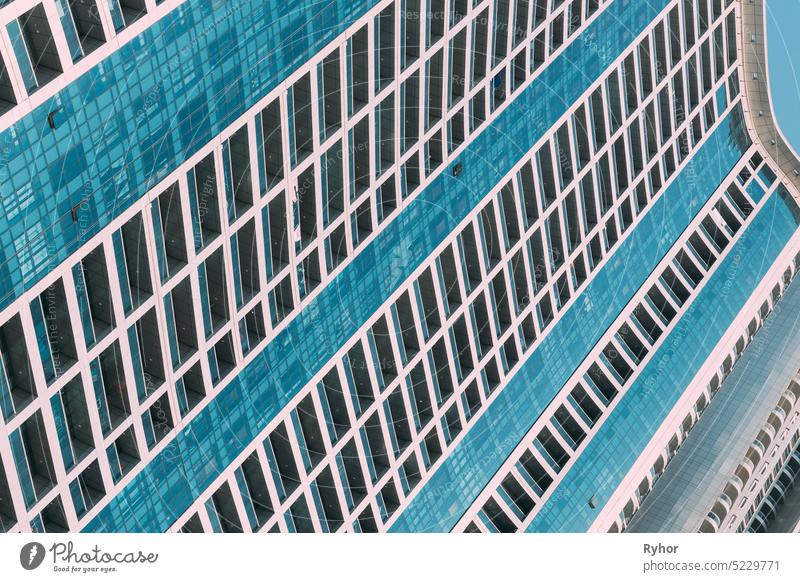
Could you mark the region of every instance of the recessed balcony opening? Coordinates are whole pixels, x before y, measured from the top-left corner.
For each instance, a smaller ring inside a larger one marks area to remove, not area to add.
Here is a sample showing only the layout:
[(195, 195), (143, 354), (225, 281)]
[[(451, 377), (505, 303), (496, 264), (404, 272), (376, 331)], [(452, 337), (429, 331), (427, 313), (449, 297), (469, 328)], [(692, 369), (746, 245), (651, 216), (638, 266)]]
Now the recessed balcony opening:
[(128, 337), (133, 357), (134, 373), (139, 378), (138, 382), (141, 386), (140, 391), (140, 398), (142, 397), (141, 388), (144, 390), (144, 394), (149, 395), (161, 385), (165, 379), (164, 365), (161, 347), (159, 327), (155, 308), (151, 308), (148, 312), (143, 315), (129, 331)]
[(314, 143), (312, 105), (314, 100), (311, 90), (311, 84), (310, 73), (307, 73), (290, 87), (288, 100), (291, 107), (290, 119), (292, 131), (293, 156), (292, 161), (295, 166), (312, 153)]
[(95, 445), (81, 376), (76, 376), (60, 390), (58, 394), (51, 399), (53, 413), (57, 426), (66, 430), (59, 430), (59, 439), (65, 468), (69, 469), (87, 456), (93, 450)]
[(311, 518), (307, 503), (305, 497), (301, 495), (289, 509), (289, 514), (291, 518), (291, 523), (296, 533), (314, 533), (315, 531), (313, 520)]
[(211, 376), (213, 384), (217, 384), (228, 376), (234, 369), (236, 365), (236, 358), (231, 331), (220, 338), (209, 352), (209, 362), (211, 369)]
[(238, 272), (234, 272), (238, 276), (234, 283), (238, 286), (239, 295), (237, 302), (239, 306), (248, 303), (260, 290), (260, 268), (258, 262), (257, 242), (255, 220), (251, 219), (238, 230), (232, 244), (236, 244), (236, 253)]
[(570, 253), (578, 247), (582, 238), (576, 193), (573, 189), (568, 194), (565, 200), (563, 208), (566, 221), (568, 249)]
[[(20, 67), (25, 77), (25, 69), (31, 68), (35, 77), (35, 88), (44, 86), (62, 73), (63, 69), (58, 53), (53, 35), (45, 12), (44, 5), (40, 3), (32, 9), (21, 15), (17, 21), (24, 45), (24, 54), (15, 45), (18, 61), (27, 56), (27, 62), (20, 62)], [(12, 44), (15, 40), (12, 36)]]
[(430, 467), (438, 461), (442, 454), (442, 448), (436, 425), (433, 426), (433, 427), (424, 438), (423, 443), (425, 451), (426, 451), (428, 460), (427, 467)]
[(370, 95), (369, 76), (369, 57), (371, 53), (369, 46), (368, 26), (364, 24), (347, 42), (348, 101), (348, 109), (351, 116), (361, 109), (369, 100)]
[(406, 355), (406, 360), (412, 359), (419, 351), (419, 337), (408, 291), (404, 291), (395, 304), (395, 309), (399, 325), (399, 331), (404, 351)]
[(378, 106), (375, 117), (376, 125), (376, 151), (377, 155), (376, 162), (376, 175), (380, 175), (394, 164), (395, 158), (395, 102), (394, 93), (390, 93)]
[(640, 304), (634, 309), (633, 314), (640, 330), (645, 333), (650, 341), (651, 345), (655, 343), (661, 335), (663, 331), (661, 327), (657, 324), (653, 318), (642, 304)]
[(145, 0), (110, 0), (109, 3), (115, 28), (117, 32), (130, 25), (146, 14), (146, 7)]
[(4, 58), (0, 55), (0, 116), (14, 107), (17, 103), (17, 101), (8, 71)]
[(228, 299), (227, 294), (225, 266), (223, 255), (223, 249), (220, 247), (206, 259), (200, 272), (200, 293), (204, 303), (203, 308), (210, 324), (205, 331), (207, 336), (221, 328), (229, 319)]
[(249, 501), (252, 505), (256, 518), (259, 527), (263, 527), (266, 522), (274, 515), (274, 506), (270, 496), (266, 481), (263, 467), (257, 453), (253, 452), (242, 464), (241, 469), (247, 490)]
[(16, 525), (17, 521), (9, 486), (4, 466), (0, 463), (0, 533), (6, 533)]
[(657, 286), (653, 286), (648, 292), (646, 296), (651, 307), (653, 307), (656, 314), (660, 316), (665, 326), (675, 317), (677, 313), (675, 309), (658, 288)]
[(512, 333), (503, 344), (503, 351), (501, 352), (505, 357), (505, 367), (506, 371), (513, 369), (519, 361), (519, 355), (514, 335)]
[(586, 433), (578, 422), (570, 413), (564, 405), (561, 405), (556, 411), (553, 418), (554, 427), (557, 429), (564, 439), (575, 451), (585, 437)]
[[(76, 38), (79, 43), (82, 55), (86, 55), (92, 52), (106, 42), (105, 36), (100, 18), (96, 0), (61, 0), (61, 8), (66, 4), (69, 10), (69, 16), (65, 15), (60, 18), (64, 26), (68, 41), (72, 38)], [(68, 27), (72, 29), (76, 36), (72, 37), (71, 33), (66, 31)]]
[(595, 424), (602, 414), (602, 410), (589, 395), (579, 382), (570, 393), (569, 399), (570, 401), (589, 427), (591, 427)]
[(242, 533), (243, 530), (230, 486), (227, 482), (223, 482), (223, 484), (212, 494), (211, 499), (213, 506), (216, 511), (219, 522), (223, 533)]
[(673, 262), (673, 263), (689, 281), (693, 288), (697, 286), (701, 282), (704, 277), (704, 275), (695, 261), (691, 259), (685, 249), (681, 249), (677, 254)]
[(537, 308), (541, 329), (546, 329), (553, 320), (554, 318), (554, 312), (550, 294), (545, 294), (538, 304)]
[(445, 342), (445, 336), (442, 336), (434, 345), (431, 351), (431, 363), (434, 369), (433, 371), (436, 381), (436, 387), (438, 390), (437, 398), (438, 404), (445, 402), (454, 393), (454, 385), (450, 367), (450, 359)]
[(391, 215), (397, 208), (397, 193), (395, 179), (393, 175), (387, 178), (379, 187), (376, 193), (378, 217), (379, 224)]
[(382, 315), (371, 329), (371, 332), (375, 347), (376, 353), (378, 371), (382, 377), (384, 385), (388, 385), (397, 377), (398, 369), (386, 318)]
[(671, 292), (671, 295), (675, 298), (679, 305), (683, 305), (687, 301), (690, 296), (690, 292), (676, 274), (671, 267), (667, 267), (663, 273), (661, 278)]
[(420, 0), (406, 0), (400, 14), (400, 22), (402, 41), (401, 47), (403, 52), (401, 54), (402, 66), (404, 69), (414, 62), (419, 56), (420, 52), (421, 32)]
[(468, 289), (474, 289), (479, 285), (482, 280), (481, 264), (480, 259), (481, 256), (477, 245), (473, 223), (469, 222), (464, 228), (459, 236), (460, 252), (465, 269), (466, 281)]
[[(150, 274), (149, 253), (147, 248), (144, 222), (140, 213), (129, 220), (121, 229), (122, 256), (117, 255), (117, 261), (122, 261), (122, 266), (118, 267), (122, 276), (127, 279), (127, 285), (130, 296), (131, 309), (135, 309), (144, 303), (153, 293), (153, 288)], [(123, 292), (126, 283), (122, 280)]]
[[(447, 125), (447, 149), (448, 153), (451, 153), (464, 143), (465, 133), (465, 110), (462, 106), (449, 118)], [(454, 166), (452, 171), (455, 171), (456, 166)]]
[(100, 471), (100, 464), (95, 460), (87, 467), (80, 474), (70, 487), (72, 494), (72, 500), (79, 518), (83, 517), (87, 512), (100, 502), (106, 494), (105, 484), (103, 486), (103, 477)]
[(243, 339), (247, 345), (243, 350), (245, 354), (249, 353), (252, 349), (263, 341), (266, 337), (267, 332), (264, 319), (263, 311), (261, 303), (257, 303), (253, 309), (247, 313), (243, 322), (244, 326), (243, 334), (246, 336)]
[(77, 360), (77, 354), (73, 327), (67, 302), (63, 279), (59, 279), (51, 285), (31, 303), (31, 311), (46, 379), (50, 382), (63, 375)]
[(268, 242), (267, 251), (270, 267), (269, 271), (273, 277), (289, 265), (289, 247), (290, 233), (287, 223), (286, 201), (284, 193), (281, 192), (269, 202), (264, 218), (265, 238)]
[(370, 187), (370, 151), (369, 120), (368, 116), (360, 120), (350, 132), (350, 159), (351, 181), (351, 199), (357, 198)]
[(0, 327), (0, 404), (2, 408), (3, 418), (8, 421), (31, 402), (37, 395), (24, 332), (19, 314), (16, 314)]
[(284, 163), (280, 105), (277, 99), (261, 111), (261, 135), (263, 146), (263, 162), (265, 175), (263, 178), (266, 182), (261, 186), (265, 190), (272, 189), (284, 176), (283, 167)]
[(371, 506), (367, 506), (365, 510), (359, 515), (357, 523), (361, 533), (377, 533), (378, 531), (377, 525), (373, 514)]
[(108, 334), (115, 325), (114, 309), (111, 297), (110, 285), (104, 249), (101, 244), (86, 256), (73, 269), (73, 279), (83, 322), (84, 334), (87, 345), (91, 345)]
[[(23, 458), (17, 458), (15, 450), (15, 461), (20, 473), (27, 468), (34, 495), (36, 500), (40, 499), (55, 486), (57, 477), (55, 471), (41, 410), (37, 410), (34, 414), (24, 421), (18, 430), (19, 440), (21, 441)], [(21, 480), (27, 480), (28, 475), (21, 476)], [(16, 439), (12, 439), (12, 445)]]
[(139, 463), (141, 458), (139, 453), (133, 426), (130, 426), (119, 436), (107, 451), (112, 474), (116, 484), (135, 467)]
[(566, 21), (564, 12), (562, 12), (555, 18), (554, 18), (551, 24), (550, 39), (550, 52), (551, 54), (560, 48), (564, 44), (565, 38), (565, 29)]
[(648, 352), (648, 351), (645, 345), (639, 338), (627, 322), (620, 327), (620, 329), (616, 336), (626, 350), (632, 355), (632, 359), (637, 363), (641, 362)]
[(442, 129), (436, 131), (425, 145), (427, 151), (426, 158), (426, 175), (430, 175), (443, 163), (444, 159), (443, 155), (444, 153), (442, 141)]
[(368, 465), (373, 472), (373, 482), (377, 482), (386, 472), (390, 466), (389, 458), (379, 415), (376, 410), (366, 421), (363, 429), (366, 437), (366, 442), (367, 446), (365, 451), (368, 457)]
[(513, 533), (517, 531), (517, 528), (509, 516), (502, 510), (497, 502), (494, 498), (489, 498), (483, 506), (481, 510), (496, 531), (500, 533)]
[(269, 436), (265, 446), (269, 446), (274, 456), (275, 465), (272, 470), (277, 471), (276, 479), (284, 492), (283, 498), (289, 495), (296, 489), (299, 484), (298, 463), (295, 459), (289, 439), (285, 423), (281, 423)]
[(384, 521), (388, 520), (396, 511), (400, 507), (400, 502), (394, 478), (390, 478), (381, 490), (380, 492), (380, 496), (383, 502), (383, 509), (382, 516)]
[(342, 224), (334, 229), (328, 239), (328, 243), (329, 255), (327, 259), (328, 265), (328, 273), (337, 268), (342, 262), (346, 260), (348, 253), (345, 226), (346, 225)]
[[(191, 367), (187, 371), (176, 383), (176, 390), (178, 393), (179, 402), (184, 410), (182, 411), (184, 415), (196, 407), (202, 400), (205, 396), (205, 383), (200, 362), (198, 361)], [(180, 403), (182, 399), (186, 403)]]
[(426, 425), (433, 417), (433, 408), (428, 381), (423, 364), (420, 361), (411, 371), (408, 380), (413, 396), (412, 409), (414, 410), (416, 427), (418, 429)]
[(310, 165), (298, 178), (297, 188), (296, 193), (298, 201), (298, 216), (301, 234), (301, 241), (304, 249), (315, 240), (318, 232), (317, 217), (317, 190), (314, 165)]
[(66, 533), (69, 529), (66, 517), (60, 495), (58, 495), (43, 509), (40, 515), (44, 529), (44, 533)]
[(482, 13), (477, 16), (472, 25), (472, 65), (471, 69), (472, 73), (472, 85), (474, 86), (486, 76), (487, 67), (488, 43), (488, 33), (489, 13), (487, 7)]
[(467, 84), (466, 71), (466, 60), (467, 56), (466, 43), (466, 33), (467, 29), (463, 28), (450, 42), (450, 61), (449, 103), (452, 105), (456, 103), (464, 96)]
[(444, 49), (442, 48), (435, 53), (425, 65), (426, 85), (426, 109), (425, 128), (428, 129), (434, 126), (442, 117), (444, 79), (443, 78), (444, 54)]
[(533, 313), (529, 313), (522, 321), (521, 327), (526, 346), (522, 349), (526, 350), (530, 348), (536, 340), (536, 331)]
[(727, 246), (729, 242), (729, 238), (720, 226), (713, 220), (711, 216), (706, 216), (702, 222), (702, 229), (710, 240), (718, 253), (721, 253)]
[(337, 140), (323, 156), (321, 162), (322, 191), (323, 201), (322, 205), (323, 213), (323, 226), (329, 225), (344, 213), (344, 184), (343, 153), (342, 140)]
[(500, 194), (500, 205), (505, 228), (506, 241), (509, 248), (520, 240), (520, 226), (517, 217), (517, 210), (516, 197), (514, 191), (513, 184), (510, 180), (502, 188)]
[(476, 297), (471, 306), (471, 310), (474, 323), (474, 328), (477, 332), (478, 347), (481, 354), (487, 353), (492, 347), (494, 343), (493, 335), (489, 318), (489, 313), (486, 306), (485, 294), (481, 291)]
[(376, 45), (376, 61), (375, 65), (377, 81), (376, 92), (381, 90), (394, 80), (395, 75), (394, 68), (394, 48), (396, 44), (395, 33), (395, 5), (393, 2), (379, 14), (375, 19), (375, 28), (374, 33)]
[(536, 160), (538, 172), (539, 184), (541, 188), (542, 204), (542, 208), (546, 209), (556, 200), (558, 192), (553, 165), (553, 157), (550, 142), (548, 142), (536, 153)]
[(116, 341), (107, 348), (91, 366), (95, 395), (100, 416), (101, 426), (105, 437), (131, 415), (131, 409), (119, 343)]
[(277, 284), (269, 294), (271, 317), (272, 324), (275, 326), (286, 318), (294, 309), (295, 305), (292, 284), (292, 275), (290, 272)]
[(559, 173), (560, 184), (560, 188), (565, 188), (574, 178), (572, 155), (571, 138), (569, 130), (569, 122), (564, 122), (559, 128), (555, 135), (555, 148), (557, 159), (557, 165)]
[(534, 444), (539, 452), (541, 453), (546, 461), (556, 473), (559, 473), (564, 467), (569, 459), (569, 454), (561, 445), (548, 428), (543, 428), (535, 439)]
[(190, 516), (180, 529), (178, 533), (204, 533), (203, 525), (198, 514), (194, 513), (191, 517)]
[(361, 411), (365, 410), (375, 399), (374, 391), (369, 373), (369, 365), (366, 358), (362, 342), (360, 340), (350, 349), (347, 355), (347, 363), (349, 363), (351, 373), (359, 405)]
[(494, 204), (491, 200), (480, 212), (480, 231), (484, 240), (484, 248), (488, 265), (487, 270), (490, 270), (502, 260), (503, 250), (494, 209)]
[(470, 102), (469, 113), (470, 111), (470, 131), (473, 132), (477, 130), (483, 123), (486, 119), (486, 90), (482, 88), (475, 93)]
[(499, 0), (495, 3), (494, 18), (494, 33), (493, 38), (494, 42), (493, 57), (493, 64), (497, 64), (506, 57), (508, 49), (508, 37), (510, 0)]
[(535, 507), (535, 502), (513, 475), (509, 475), (501, 482), (501, 488), (522, 516), (527, 517)]
[(404, 451), (412, 443), (412, 436), (402, 393), (402, 389), (398, 387), (389, 396), (387, 400), (388, 412), (387, 416), (390, 424), (389, 430), (394, 436), (396, 440), (396, 456)]
[(454, 440), (461, 432), (463, 428), (458, 410), (458, 407), (455, 401), (445, 413), (443, 420), (447, 430), (447, 440), (448, 444)]
[(553, 478), (544, 467), (536, 458), (531, 451), (526, 450), (516, 465), (521, 475), (537, 494), (541, 497), (553, 482)]
[(215, 161), (213, 151), (199, 162), (189, 173), (188, 178), (189, 182), (190, 196), (194, 196), (195, 205), (193, 212), (194, 235), (197, 249), (204, 247), (221, 233), (221, 225), (219, 201), (219, 192)]
[[(170, 301), (165, 303), (165, 309), (172, 308), (172, 316), (174, 327), (175, 338), (177, 342), (178, 356), (177, 362), (184, 362), (198, 350), (198, 344), (196, 326), (194, 315), (194, 295), (189, 277), (186, 278), (176, 285), (170, 293)], [(168, 313), (168, 323), (170, 318)]]
[(251, 174), (250, 149), (248, 135), (248, 126), (245, 124), (230, 137), (223, 145), (222, 153), (228, 199), (228, 214), (231, 219), (240, 216), (252, 207), (254, 194)]
[(339, 461), (344, 467), (345, 474), (352, 498), (353, 507), (357, 505), (363, 500), (367, 493), (363, 474), (360, 461), (361, 457), (352, 437), (344, 446), (339, 457)]
[(354, 232), (353, 234), (354, 242), (354, 246), (356, 246), (365, 240), (373, 232), (373, 225), (371, 204), (368, 198), (356, 209), (352, 224)]
[(405, 474), (408, 490), (407, 492), (414, 490), (417, 485), (421, 482), (421, 474), (418, 463), (416, 458), (416, 454), (411, 454), (403, 464), (402, 468)]
[(429, 267), (419, 277), (416, 285), (419, 295), (418, 307), (421, 307), (423, 316), (427, 329), (427, 337), (433, 334), (441, 327), (441, 322), (433, 276)]
[(304, 449), (305, 453), (308, 457), (310, 463), (310, 467), (315, 467), (325, 456), (326, 452), (319, 420), (312, 397), (309, 393), (298, 405), (297, 410), (297, 418), (299, 422), (302, 435), (301, 449)]
[(608, 106), (609, 123), (609, 127), (611, 135), (615, 134), (622, 125), (623, 117), (622, 101), (620, 95), (620, 83), (618, 69), (614, 69), (607, 77), (605, 82)]
[(328, 531), (334, 532), (340, 528), (344, 521), (344, 516), (337, 492), (337, 487), (334, 481), (330, 467), (326, 467), (320, 473), (315, 482), (322, 506), (322, 513), (319, 517), (321, 521), (324, 521)]
[(601, 398), (606, 405), (612, 401), (617, 394), (617, 389), (614, 384), (603, 371), (597, 363), (593, 363), (590, 367), (586, 375), (586, 376), (591, 382), (593, 387), (597, 389)]
[(415, 71), (409, 78), (404, 81), (401, 89), (402, 93), (400, 117), (401, 124), (402, 138), (400, 141), (400, 151), (404, 152), (412, 148), (419, 140), (419, 71)]
[(318, 391), (323, 408), (327, 412), (326, 417), (329, 416), (328, 424), (331, 441), (334, 442), (338, 441), (349, 429), (351, 425), (345, 397), (337, 368), (333, 368), (323, 377), (318, 387)]
[(151, 450), (157, 444), (163, 440), (174, 428), (174, 423), (168, 394), (164, 393), (161, 397), (159, 397), (147, 411), (143, 420), (145, 431), (145, 435), (148, 446)]
[(331, 136), (341, 125), (342, 118), (341, 109), (341, 95), (340, 52), (338, 48), (325, 57), (319, 67), (318, 72), (319, 90), (322, 96), (320, 111), (320, 118), (321, 132), (323, 140)]
[(455, 341), (455, 345), (457, 352), (456, 356), (460, 370), (460, 375), (462, 378), (468, 375), (474, 368), (474, 362), (472, 356), (470, 341), (470, 335), (465, 317), (463, 314), (454, 322), (452, 330), (452, 335)]
[(494, 307), (493, 311), (500, 328), (499, 335), (502, 335), (511, 325), (513, 321), (509, 301), (508, 288), (504, 270), (500, 270), (492, 281), (492, 292), (491, 296), (494, 302)]
[(446, 247), (438, 257), (438, 266), (441, 273), (441, 278), (444, 285), (444, 298), (447, 304), (448, 310), (451, 313), (458, 309), (462, 302), (461, 287), (456, 261), (452, 245)]
[(464, 393), (465, 415), (468, 420), (478, 411), (482, 404), (481, 400), (480, 389), (477, 380), (474, 380), (465, 388)]

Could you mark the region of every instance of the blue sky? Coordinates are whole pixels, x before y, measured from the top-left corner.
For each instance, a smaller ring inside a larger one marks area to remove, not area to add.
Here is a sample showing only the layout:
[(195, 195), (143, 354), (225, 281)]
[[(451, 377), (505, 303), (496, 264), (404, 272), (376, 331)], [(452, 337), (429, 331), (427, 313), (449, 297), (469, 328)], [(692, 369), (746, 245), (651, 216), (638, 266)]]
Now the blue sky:
[(767, 43), (769, 76), (774, 110), (779, 126), (795, 151), (800, 152), (800, 29), (800, 0), (767, 0)]

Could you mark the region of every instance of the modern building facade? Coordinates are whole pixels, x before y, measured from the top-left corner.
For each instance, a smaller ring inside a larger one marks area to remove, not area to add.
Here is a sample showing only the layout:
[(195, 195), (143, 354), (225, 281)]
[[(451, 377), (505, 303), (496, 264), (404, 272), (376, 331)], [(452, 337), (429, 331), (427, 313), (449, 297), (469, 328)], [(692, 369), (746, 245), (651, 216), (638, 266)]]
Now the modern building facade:
[[(774, 523), (798, 471), (800, 353), (790, 340), (798, 327), (800, 248), (800, 164), (773, 123), (766, 84), (762, 3), (749, 0), (288, 0), (10, 0), (0, 6), (2, 185), (0, 293), (0, 528), (4, 531), (263, 531), (267, 532), (482, 531), (764, 530)], [(690, 512), (672, 484), (713, 469), (722, 479), (693, 493)]]

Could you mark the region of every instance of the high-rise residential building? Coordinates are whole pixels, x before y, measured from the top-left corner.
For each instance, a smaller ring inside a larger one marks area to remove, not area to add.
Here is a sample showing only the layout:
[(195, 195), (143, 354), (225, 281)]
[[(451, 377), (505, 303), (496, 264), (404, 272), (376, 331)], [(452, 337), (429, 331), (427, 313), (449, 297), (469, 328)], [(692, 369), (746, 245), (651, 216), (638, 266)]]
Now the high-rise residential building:
[(800, 465), (800, 284), (791, 283), (800, 267), (800, 164), (774, 123), (766, 81), (763, 0), (8, 0), (0, 2), (0, 361), (0, 531), (301, 531), (744, 531), (795, 527), (798, 516), (783, 508)]

